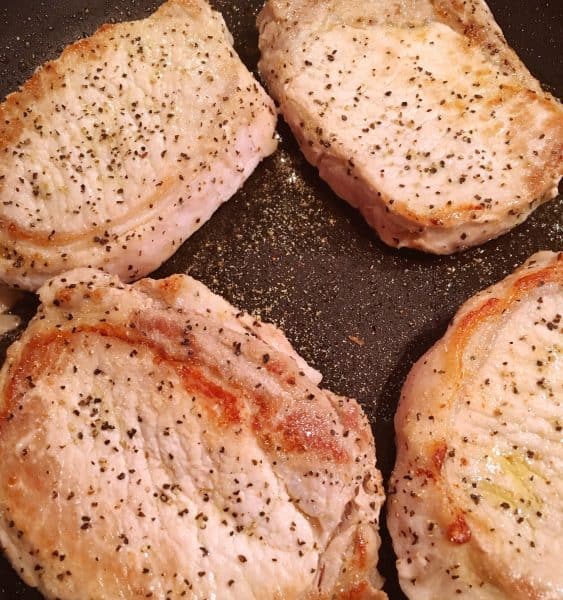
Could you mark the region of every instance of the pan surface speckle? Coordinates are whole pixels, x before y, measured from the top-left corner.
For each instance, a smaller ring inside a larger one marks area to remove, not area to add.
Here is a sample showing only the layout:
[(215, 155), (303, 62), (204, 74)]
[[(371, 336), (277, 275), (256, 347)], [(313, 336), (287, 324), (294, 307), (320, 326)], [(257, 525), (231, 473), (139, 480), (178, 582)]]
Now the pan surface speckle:
[[(376, 438), (379, 466), (387, 479), (394, 461), (393, 417), (402, 383), (414, 361), (441, 336), (460, 304), (479, 290), (501, 279), (538, 249), (563, 250), (563, 198), (540, 207), (525, 223), (503, 237), (459, 255), (439, 257), (391, 249), (381, 243), (359, 215), (331, 192), (301, 155), (287, 127), (280, 122), (280, 150), (262, 163), (239, 193), (227, 203), (155, 274), (159, 277), (186, 272), (199, 279), (239, 307), (256, 313), (282, 327), (300, 354), (324, 374), (324, 385), (336, 392), (358, 398), (370, 418)], [(0, 94), (2, 98), (30, 76), (37, 65), (56, 55), (69, 42), (92, 33), (102, 23), (143, 17), (161, 3), (154, 0), (0, 0)], [(529, 2), (525, 0), (490, 0), (490, 5), (507, 38), (534, 75), (556, 96), (563, 96), (563, 47), (561, 29), (563, 10), (560, 1)], [(261, 0), (215, 0), (214, 5), (222, 11), (244, 61), (254, 70), (258, 58), (257, 39), (254, 22)], [(0, 600), (34, 600), (42, 597), (25, 586), (4, 559), (0, 557)], [(384, 529), (381, 565), (390, 599), (404, 599), (398, 587), (389, 537)], [(25, 323), (35, 311), (36, 301), (31, 295), (16, 309)], [(21, 329), (0, 340), (1, 359), (10, 343), (21, 333)]]

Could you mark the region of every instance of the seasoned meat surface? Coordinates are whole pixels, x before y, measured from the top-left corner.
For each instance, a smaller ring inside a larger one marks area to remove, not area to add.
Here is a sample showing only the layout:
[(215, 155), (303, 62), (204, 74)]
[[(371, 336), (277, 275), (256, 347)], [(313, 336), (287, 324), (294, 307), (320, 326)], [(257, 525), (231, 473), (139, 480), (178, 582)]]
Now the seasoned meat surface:
[(337, 194), (359, 209), (384, 242), (395, 247), (405, 246), (440, 254), (455, 252), (496, 237), (524, 220), (535, 207), (557, 195), (557, 186), (563, 172), (563, 109), (557, 100), (543, 90), (507, 44), (484, 0), (350, 0), (268, 0), (258, 19), (261, 54), (260, 71), (306, 156)]
[(398, 458), (390, 485), (388, 521), (398, 559), (400, 582), (410, 600), (449, 598), (492, 600), (563, 599), (563, 434), (563, 253), (540, 252), (503, 281), (470, 299), (460, 310), (444, 337), (416, 363), (405, 384), (395, 422)]
[(19, 574), (48, 598), (70, 600), (159, 598), (283, 599), (385, 598), (376, 568), (379, 544), (378, 520), (383, 494), (370, 425), (357, 402), (320, 389), (320, 374), (305, 364), (278, 329), (242, 313), (190, 277), (179, 275), (160, 281), (145, 279), (133, 285), (122, 284), (117, 277), (93, 269), (78, 269), (46, 283), (40, 290), (42, 305), (21, 339), (12, 346), (0, 375), (0, 543)]
[(94, 266), (117, 274), (124, 280), (134, 280), (152, 271), (177, 250), (183, 241), (209, 219), (213, 212), (239, 188), (262, 158), (274, 151), (276, 117), (273, 103), (236, 55), (222, 17), (203, 0), (168, 0), (152, 16), (140, 21), (103, 26), (95, 34), (68, 47), (57, 60), (47, 63), (17, 92), (0, 105), (0, 280), (33, 291), (49, 278), (74, 267)]

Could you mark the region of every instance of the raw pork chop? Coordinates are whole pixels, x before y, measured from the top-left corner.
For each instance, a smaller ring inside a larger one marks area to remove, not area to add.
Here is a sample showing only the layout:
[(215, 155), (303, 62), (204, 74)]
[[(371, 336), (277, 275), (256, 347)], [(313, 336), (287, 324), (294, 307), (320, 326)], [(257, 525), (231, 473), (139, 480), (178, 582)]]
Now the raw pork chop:
[(49, 599), (84, 600), (211, 598), (226, 600), (385, 598), (376, 568), (379, 544), (378, 515), (384, 497), (370, 427), (357, 402), (318, 388), (321, 376), (303, 362), (279, 330), (241, 313), (196, 281), (180, 274), (161, 281), (145, 279), (132, 286), (121, 284), (116, 276), (81, 268), (45, 284), (39, 291), (43, 305), (20, 341), (12, 346), (0, 377), (2, 404), (0, 415), (0, 542), (20, 575)]
[(523, 221), (537, 205), (554, 197), (563, 171), (563, 110), (559, 102), (543, 90), (510, 48), (483, 0), (325, 0), (268, 0), (259, 18), (261, 58), (260, 69), (304, 153), (337, 194), (356, 207), (389, 246), (406, 246), (440, 254), (455, 252), (497, 236)]
[(58, 60), (46, 64), (17, 92), (0, 105), (0, 281), (33, 290), (50, 277), (76, 266), (97, 266), (128, 280), (136, 279), (158, 267), (238, 189), (262, 158), (275, 150), (273, 103), (235, 54), (223, 18), (202, 0), (168, 0), (150, 17), (141, 21), (104, 26), (90, 38), (81, 40), (66, 49)]
[(505, 280), (472, 298), (461, 308), (444, 337), (413, 368), (404, 387), (395, 421), (398, 456), (391, 484), (388, 522), (398, 559), (398, 569), (402, 587), (411, 600), (426, 600), (459, 598), (486, 600), (563, 599), (563, 380), (563, 253), (541, 252), (529, 259), (526, 264)]

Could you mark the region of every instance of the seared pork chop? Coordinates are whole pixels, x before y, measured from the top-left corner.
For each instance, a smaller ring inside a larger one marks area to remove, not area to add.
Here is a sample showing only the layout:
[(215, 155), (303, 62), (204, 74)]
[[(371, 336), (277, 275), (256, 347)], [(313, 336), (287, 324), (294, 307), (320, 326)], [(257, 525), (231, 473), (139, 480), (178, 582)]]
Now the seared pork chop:
[(236, 55), (222, 17), (202, 0), (168, 0), (149, 19), (101, 27), (93, 36), (69, 46), (58, 59), (45, 65), (17, 92), (0, 105), (0, 280), (32, 291), (50, 277), (77, 266), (97, 266), (131, 281), (157, 268), (239, 188), (262, 158), (275, 150), (275, 113), (272, 102)]
[(303, 362), (279, 330), (240, 312), (193, 279), (180, 274), (161, 281), (146, 279), (132, 285), (121, 284), (117, 277), (96, 270), (78, 269), (45, 284), (39, 292), (43, 304), (20, 341), (12, 346), (0, 375), (2, 406), (0, 414), (0, 541), (19, 574), (48, 598), (112, 600), (142, 598), (298, 599), (385, 598), (376, 568), (379, 544), (378, 515), (384, 497), (370, 427), (358, 403), (318, 388), (322, 376)]
[(496, 237), (524, 220), (536, 206), (554, 197), (563, 171), (563, 110), (559, 102), (543, 90), (510, 48), (483, 0), (326, 0), (268, 0), (258, 19), (261, 53), (260, 71), (305, 154), (337, 194), (359, 209), (384, 242), (394, 247), (406, 246), (440, 254), (454, 252)]
[(398, 456), (390, 488), (388, 522), (397, 556), (400, 583), (411, 600), (463, 598), (485, 600), (563, 599), (563, 420), (563, 253), (541, 252), (505, 280), (472, 298), (461, 308), (444, 337), (414, 366), (405, 384), (395, 422)]

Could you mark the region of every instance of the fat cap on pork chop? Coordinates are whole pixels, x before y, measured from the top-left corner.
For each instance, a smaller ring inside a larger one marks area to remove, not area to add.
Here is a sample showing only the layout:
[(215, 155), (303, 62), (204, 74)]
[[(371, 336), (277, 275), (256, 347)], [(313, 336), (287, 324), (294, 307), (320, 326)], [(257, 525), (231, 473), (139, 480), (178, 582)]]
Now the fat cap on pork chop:
[(485, 2), (481, 0), (326, 0), (268, 0), (258, 18), (261, 54), (260, 71), (306, 156), (337, 194), (357, 208), (386, 244), (397, 247), (405, 246), (439, 254), (455, 252), (496, 237), (523, 221), (536, 206), (556, 196), (558, 183), (563, 173), (563, 110), (559, 102), (542, 89), (508, 45)]
[(78, 269), (46, 283), (40, 290), (41, 308), (20, 340), (11, 347), (0, 375), (0, 542), (18, 573), (48, 598), (65, 600), (167, 598), (220, 598), (224, 600), (384, 599), (377, 567), (379, 514), (383, 493), (370, 426), (357, 402), (318, 388), (321, 376), (298, 356), (280, 330), (240, 312), (192, 278), (180, 274), (161, 281), (146, 279), (130, 286), (99, 270)]
[(411, 600), (450, 598), (489, 600), (560, 600), (563, 595), (563, 409), (563, 253), (543, 252), (536, 254), (505, 280), (470, 299), (458, 312), (445, 336), (415, 364), (405, 383), (395, 421), (398, 458), (390, 485), (388, 523), (398, 560), (397, 564), (402, 588)]
[(123, 280), (132, 281), (156, 269), (240, 187), (262, 158), (275, 151), (275, 111), (271, 100), (236, 55), (224, 19), (203, 0), (168, 0), (151, 16), (143, 20), (102, 26), (93, 36), (70, 45), (57, 60), (45, 64), (20, 90), (10, 95), (0, 107), (0, 281), (33, 291), (48, 278), (75, 267), (94, 266), (119, 275)]

